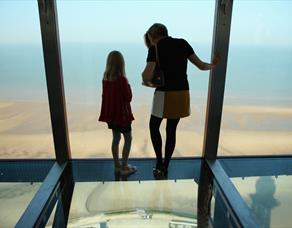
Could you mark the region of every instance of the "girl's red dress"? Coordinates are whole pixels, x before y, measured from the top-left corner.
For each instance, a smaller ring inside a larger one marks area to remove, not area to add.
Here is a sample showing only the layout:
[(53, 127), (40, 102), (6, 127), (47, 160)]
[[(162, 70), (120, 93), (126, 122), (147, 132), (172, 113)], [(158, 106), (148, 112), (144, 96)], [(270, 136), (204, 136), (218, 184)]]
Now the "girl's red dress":
[(114, 124), (121, 127), (125, 127), (129, 125), (134, 119), (131, 108), (130, 103), (132, 99), (132, 94), (130, 86), (126, 78), (120, 75), (116, 80), (108, 81), (110, 80), (103, 80), (102, 104), (101, 109), (99, 120), (100, 121)]

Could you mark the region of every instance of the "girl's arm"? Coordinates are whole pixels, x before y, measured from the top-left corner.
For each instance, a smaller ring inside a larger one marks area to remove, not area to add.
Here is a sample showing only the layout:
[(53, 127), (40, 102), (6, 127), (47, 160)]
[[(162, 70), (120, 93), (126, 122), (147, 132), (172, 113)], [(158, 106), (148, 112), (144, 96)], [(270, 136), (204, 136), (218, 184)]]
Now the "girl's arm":
[(217, 54), (215, 54), (211, 64), (207, 63), (206, 63), (200, 60), (200, 58), (194, 53), (188, 58), (190, 62), (191, 62), (201, 70), (209, 70), (215, 68), (216, 64), (217, 65), (219, 61), (219, 55)]
[(132, 93), (131, 88), (126, 78), (124, 77), (123, 76), (121, 83), (121, 91), (123, 99), (127, 102), (131, 102), (132, 98)]

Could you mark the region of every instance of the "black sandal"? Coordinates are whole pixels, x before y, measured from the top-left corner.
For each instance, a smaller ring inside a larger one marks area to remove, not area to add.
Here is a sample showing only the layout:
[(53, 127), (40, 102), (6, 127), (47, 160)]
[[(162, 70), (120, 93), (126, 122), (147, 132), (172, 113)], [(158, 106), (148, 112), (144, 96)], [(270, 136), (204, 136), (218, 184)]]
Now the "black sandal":
[(155, 179), (159, 180), (163, 180), (167, 179), (167, 175), (168, 173), (166, 169), (162, 166), (158, 166), (155, 168), (153, 168), (153, 174), (155, 178)]

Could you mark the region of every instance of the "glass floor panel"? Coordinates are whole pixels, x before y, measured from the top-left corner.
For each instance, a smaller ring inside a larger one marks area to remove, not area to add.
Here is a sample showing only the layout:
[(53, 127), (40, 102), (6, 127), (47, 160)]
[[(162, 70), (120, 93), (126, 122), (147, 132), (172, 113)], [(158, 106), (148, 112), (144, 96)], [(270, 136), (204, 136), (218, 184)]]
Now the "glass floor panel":
[(0, 227), (14, 227), (33, 198), (35, 194), (39, 189), (42, 183), (53, 164), (53, 161), (49, 160), (28, 160), (24, 161), (18, 160), (0, 160), (0, 222)]
[[(71, 202), (67, 227), (93, 227), (102, 228), (133, 227), (137, 228), (141, 227), (182, 228), (196, 228), (200, 222), (201, 227), (219, 227), (223, 223), (230, 227), (235, 222), (234, 217), (230, 216), (231, 212), (217, 187), (213, 182), (213, 177), (207, 165), (199, 159), (173, 159), (170, 165), (169, 170), (168, 180), (153, 180), (152, 168), (155, 164), (155, 159), (132, 159), (130, 163), (138, 167), (138, 172), (128, 178), (118, 178), (113, 175), (113, 162), (110, 160), (72, 160), (73, 179), (75, 183)], [(202, 208), (198, 211), (198, 207)]]
[[(66, 168), (61, 172), (62, 177), (54, 182), (54, 186), (60, 186), (58, 195), (52, 194), (59, 199), (50, 204), (46, 204), (51, 208), (45, 207), (45, 217), (40, 220), (46, 222), (46, 227), (51, 227), (55, 224), (65, 224), (69, 227), (95, 227), (99, 228), (126, 227), (154, 227), (179, 228), (212, 227), (236, 227), (251, 224), (255, 224), (249, 227), (257, 227), (254, 222), (256, 218), (261, 227), (292, 227), (289, 221), (289, 212), (292, 208), (292, 201), (290, 195), (292, 187), (292, 157), (281, 158), (231, 158), (219, 159), (214, 163), (208, 162), (195, 158), (173, 159), (169, 168), (168, 180), (154, 180), (152, 169), (155, 164), (155, 159), (131, 159), (130, 163), (138, 167), (138, 172), (127, 178), (115, 177), (113, 170), (113, 161), (109, 159), (79, 159), (60, 165), (51, 161), (23, 162), (0, 161), (0, 215), (1, 227), (13, 227), (23, 212), (13, 212), (10, 208), (24, 211), (46, 177), (45, 186), (50, 186), (50, 182), (60, 173), (61, 166)], [(2, 223), (12, 215), (16, 220)], [(34, 205), (39, 205), (39, 202), (34, 200)], [(234, 183), (235, 189), (230, 181)], [(39, 191), (36, 195), (40, 196)]]
[(227, 159), (222, 162), (223, 166), (229, 173), (232, 182), (253, 213), (255, 218), (260, 226), (260, 227), (283, 228), (291, 228), (292, 226), (291, 216), (292, 206), (292, 158), (271, 158), (267, 159), (253, 158), (251, 159), (239, 159), (235, 160), (231, 159)]
[(0, 182), (0, 215), (1, 227), (14, 227), (23, 213), (30, 202), (41, 185), (41, 183), (8, 183)]
[(68, 223), (68, 227), (152, 227), (180, 227), (197, 227), (197, 183), (192, 179), (184, 180), (143, 181), (103, 182), (89, 182), (75, 183)]

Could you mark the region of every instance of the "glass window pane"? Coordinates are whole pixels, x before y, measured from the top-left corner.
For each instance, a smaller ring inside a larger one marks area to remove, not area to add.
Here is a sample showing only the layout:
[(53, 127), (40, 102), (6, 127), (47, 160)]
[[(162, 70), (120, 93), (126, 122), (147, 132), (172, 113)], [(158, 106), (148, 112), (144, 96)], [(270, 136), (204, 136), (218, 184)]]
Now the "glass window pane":
[(219, 155), (258, 155), (267, 154), (271, 155), (280, 154), (291, 154), (292, 144), (291, 136), (292, 130), (292, 89), (291, 76), (292, 54), (292, 24), (288, 23), (291, 19), (292, 1), (234, 1), (234, 6), (232, 19), (231, 36), (229, 52), (224, 105), (220, 136)]
[[(124, 56), (126, 64), (126, 73), (132, 88), (133, 94), (132, 108), (134, 113), (132, 150), (130, 156), (135, 157), (153, 157), (154, 153), (149, 135), (148, 122), (150, 117), (152, 98), (154, 90), (141, 86), (141, 74), (146, 63), (147, 49), (144, 44), (143, 36), (152, 23), (159, 22), (164, 23), (167, 27), (171, 36), (185, 39), (190, 43), (197, 54), (205, 61), (210, 61), (215, 1), (75, 1), (71, 2), (58, 1), (58, 13), (66, 98), (72, 157), (110, 157), (111, 132), (104, 123), (98, 122), (101, 97), (101, 86), (107, 55), (112, 50), (120, 50)], [(187, 156), (194, 155), (201, 156), (203, 139), (205, 112), (209, 73), (198, 70), (189, 63), (188, 68), (188, 76), (191, 92), (191, 105), (192, 115), (181, 120), (178, 126), (177, 137), (177, 143), (174, 156)], [(165, 138), (165, 122), (161, 127), (163, 141)]]
[(0, 25), (1, 29), (0, 42), (0, 158), (43, 158), (54, 157), (54, 150), (48, 102), (41, 38), (37, 1), (0, 1)]

